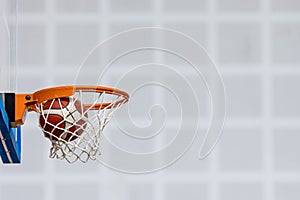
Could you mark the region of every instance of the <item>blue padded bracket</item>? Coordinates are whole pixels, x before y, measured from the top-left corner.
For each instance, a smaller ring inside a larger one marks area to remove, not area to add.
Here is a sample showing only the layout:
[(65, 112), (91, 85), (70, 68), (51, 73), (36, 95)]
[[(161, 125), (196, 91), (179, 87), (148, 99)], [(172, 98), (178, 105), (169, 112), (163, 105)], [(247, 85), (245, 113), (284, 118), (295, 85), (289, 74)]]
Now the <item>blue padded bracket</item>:
[(21, 127), (13, 128), (11, 126), (5, 109), (3, 103), (3, 101), (0, 97), (0, 132), (1, 130), (0, 139), (0, 155), (3, 162), (4, 163), (20, 163), (21, 159)]

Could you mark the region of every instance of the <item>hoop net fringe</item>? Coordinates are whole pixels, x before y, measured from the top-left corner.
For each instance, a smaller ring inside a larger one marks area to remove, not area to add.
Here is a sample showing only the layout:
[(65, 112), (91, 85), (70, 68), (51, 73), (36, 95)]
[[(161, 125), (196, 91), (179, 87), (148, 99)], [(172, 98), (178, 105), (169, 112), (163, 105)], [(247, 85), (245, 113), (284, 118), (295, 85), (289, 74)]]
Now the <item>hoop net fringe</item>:
[[(52, 101), (50, 107), (45, 110), (43, 106), (45, 102), (36, 104), (36, 109), (39, 117), (43, 117), (45, 124), (41, 129), (50, 136), (51, 145), (49, 158), (64, 159), (69, 163), (73, 163), (79, 160), (84, 163), (90, 160), (95, 160), (100, 153), (100, 138), (104, 128), (115, 112), (121, 107), (122, 103), (116, 103), (122, 98), (119, 96), (109, 95), (104, 92), (100, 93), (95, 93), (93, 99), (93, 103), (89, 104), (84, 104), (85, 100), (85, 93), (79, 91), (69, 98), (70, 102), (70, 106), (75, 107), (75, 102), (80, 101), (81, 111), (80, 116), (75, 122), (68, 119), (66, 115), (60, 99), (52, 99), (46, 102)], [(49, 115), (47, 111), (51, 110), (54, 102), (58, 100), (60, 107), (59, 111), (63, 117), (63, 120), (57, 124), (52, 124), (47, 120)], [(77, 134), (77, 130), (73, 132), (67, 129), (69, 127), (61, 128), (59, 125), (63, 123), (75, 124), (79, 121), (84, 121), (78, 129), (84, 132)], [(107, 106), (101, 109), (101, 105), (106, 101), (104, 98), (108, 96), (113, 97), (110, 101), (111, 103)], [(59, 137), (53, 133), (55, 129), (63, 132)], [(51, 132), (45, 130), (46, 125), (53, 127)], [(62, 136), (67, 134), (72, 136), (67, 140)], [(94, 108), (96, 104), (100, 104), (100, 108), (96, 110)]]

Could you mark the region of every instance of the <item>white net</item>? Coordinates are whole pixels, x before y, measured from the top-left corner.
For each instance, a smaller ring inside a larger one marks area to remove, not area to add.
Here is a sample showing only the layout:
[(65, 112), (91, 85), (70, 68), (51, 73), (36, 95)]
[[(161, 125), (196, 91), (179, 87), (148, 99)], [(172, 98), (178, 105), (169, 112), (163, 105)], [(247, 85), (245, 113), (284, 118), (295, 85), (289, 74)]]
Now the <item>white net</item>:
[[(36, 105), (36, 110), (39, 115), (40, 126), (45, 135), (51, 142), (52, 147), (50, 149), (50, 158), (64, 159), (71, 163), (78, 161), (86, 162), (89, 160), (95, 160), (100, 153), (100, 138), (104, 128), (111, 118), (114, 112), (119, 109), (122, 104), (120, 101), (121, 97), (116, 95), (111, 95), (104, 92), (100, 93), (85, 93), (78, 90), (73, 96), (53, 99), (37, 104)], [(89, 105), (85, 103), (89, 101)]]

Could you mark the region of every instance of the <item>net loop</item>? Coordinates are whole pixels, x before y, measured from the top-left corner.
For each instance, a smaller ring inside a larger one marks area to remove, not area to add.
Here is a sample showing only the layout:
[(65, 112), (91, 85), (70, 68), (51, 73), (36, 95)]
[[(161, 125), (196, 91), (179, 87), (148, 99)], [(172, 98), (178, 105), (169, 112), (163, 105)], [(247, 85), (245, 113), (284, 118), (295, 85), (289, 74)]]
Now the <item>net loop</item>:
[(71, 96), (51, 99), (41, 102), (35, 103), (35, 108), (40, 120), (40, 127), (44, 133), (45, 136), (51, 141), (51, 145), (49, 157), (64, 160), (70, 163), (73, 163), (79, 160), (84, 163), (90, 160), (94, 160), (101, 154), (100, 147), (100, 141), (103, 130), (114, 114), (123, 104), (122, 100), (123, 96), (110, 94), (105, 91), (99, 92), (100, 93), (81, 91), (83, 90), (78, 90)]

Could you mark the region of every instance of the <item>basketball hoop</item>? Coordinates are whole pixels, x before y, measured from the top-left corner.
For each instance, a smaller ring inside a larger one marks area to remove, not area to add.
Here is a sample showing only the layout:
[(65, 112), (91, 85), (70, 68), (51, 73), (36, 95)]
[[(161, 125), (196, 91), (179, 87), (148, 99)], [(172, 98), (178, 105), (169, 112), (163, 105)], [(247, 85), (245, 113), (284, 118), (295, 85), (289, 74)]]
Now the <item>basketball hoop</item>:
[(95, 160), (100, 153), (100, 138), (104, 128), (114, 114), (122, 105), (128, 101), (129, 96), (126, 92), (113, 88), (98, 86), (62, 86), (40, 90), (32, 94), (16, 94), (16, 102), (15, 121), (14, 126), (18, 126), (23, 124), (27, 111), (34, 111), (39, 114), (40, 126), (45, 136), (51, 141), (50, 158), (64, 159), (71, 163), (78, 161), (86, 162), (89, 160)]

